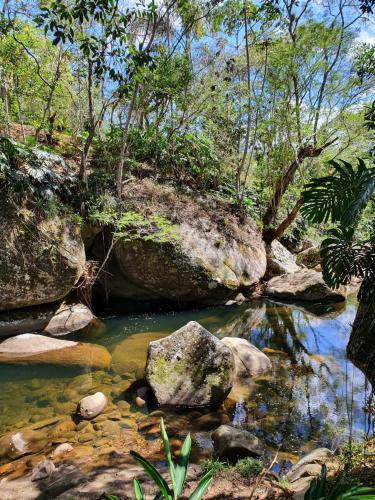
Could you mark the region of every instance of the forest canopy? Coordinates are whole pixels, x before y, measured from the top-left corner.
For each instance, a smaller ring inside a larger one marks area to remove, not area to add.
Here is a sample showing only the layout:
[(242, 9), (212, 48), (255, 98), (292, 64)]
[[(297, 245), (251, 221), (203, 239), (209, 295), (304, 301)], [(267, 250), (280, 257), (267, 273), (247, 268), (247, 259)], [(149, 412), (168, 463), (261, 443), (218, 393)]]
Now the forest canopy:
[[(373, 2), (270, 0), (262, 1), (234, 0), (188, 1), (184, 0), (125, 2), (110, 0), (78, 0), (27, 2), (3, 1), (1, 19), (0, 60), (0, 112), (3, 135), (15, 138), (29, 147), (36, 145), (61, 153), (80, 174), (82, 191), (89, 193), (92, 188), (101, 200), (95, 208), (104, 218), (122, 199), (122, 185), (128, 176), (151, 175), (160, 181), (222, 197), (241, 218), (250, 215), (258, 221), (268, 242), (303, 224), (300, 214), (302, 188), (310, 179), (330, 172), (329, 160), (342, 159), (353, 162), (358, 156), (368, 163), (372, 161), (371, 132), (363, 126), (365, 113), (374, 98), (375, 49), (372, 43), (362, 41), (364, 31), (373, 29)], [(371, 223), (371, 213), (368, 209), (365, 225)]]

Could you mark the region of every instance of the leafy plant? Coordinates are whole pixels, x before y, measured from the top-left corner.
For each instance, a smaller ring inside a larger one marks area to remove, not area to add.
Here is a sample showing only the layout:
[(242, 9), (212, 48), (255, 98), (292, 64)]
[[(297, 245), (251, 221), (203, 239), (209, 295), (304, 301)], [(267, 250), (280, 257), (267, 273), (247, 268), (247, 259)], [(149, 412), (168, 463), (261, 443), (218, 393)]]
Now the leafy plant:
[[(130, 452), (131, 456), (138, 462), (149, 476), (159, 488), (159, 492), (155, 497), (155, 499), (175, 500), (179, 498), (183, 490), (186, 478), (191, 446), (191, 441), (190, 434), (187, 435), (181, 449), (179, 458), (176, 464), (172, 461), (172, 456), (169, 445), (169, 441), (164, 424), (163, 418), (161, 418), (160, 425), (160, 432), (163, 444), (164, 452), (167, 462), (171, 485), (169, 485), (153, 465), (139, 454), (134, 451)], [(193, 493), (189, 496), (189, 500), (200, 500), (205, 492), (211, 484), (213, 474), (213, 470), (209, 469), (201, 479)], [(133, 485), (136, 500), (143, 500), (144, 497), (139, 482), (134, 478)]]
[(323, 465), (321, 473), (319, 477), (314, 479), (304, 496), (304, 500), (364, 500), (375, 500), (375, 489), (351, 484), (348, 481), (345, 474), (341, 474), (332, 484), (327, 481), (327, 470), (325, 465)]
[(235, 466), (235, 469), (241, 476), (246, 477), (258, 475), (262, 471), (263, 467), (262, 461), (251, 457), (246, 457), (238, 460)]
[(70, 193), (74, 183), (74, 175), (69, 172), (62, 158), (56, 155), (40, 149), (30, 148), (10, 139), (2, 137), (0, 140), (0, 184), (8, 197), (17, 196), (27, 196), (28, 194), (36, 199), (43, 200), (51, 200), (56, 196), (62, 198), (67, 197)]
[(208, 458), (203, 460), (200, 464), (201, 470), (203, 474), (203, 475), (210, 471), (211, 470), (214, 474), (218, 472), (222, 472), (228, 469), (228, 463), (224, 461), (220, 461), (219, 459)]
[[(375, 191), (375, 167), (368, 167), (363, 159), (358, 159), (358, 166), (356, 170), (348, 161), (329, 161), (335, 172), (329, 176), (314, 179), (307, 184), (302, 194), (303, 205), (300, 211), (312, 222), (318, 223), (331, 221), (335, 226), (328, 231), (328, 237), (321, 243), (321, 258), (323, 278), (330, 287), (335, 288), (342, 284), (348, 284), (354, 276), (363, 280), (359, 294), (359, 299), (366, 302), (375, 291), (375, 227), (373, 227), (370, 236), (363, 241), (357, 241), (356, 234), (361, 215), (371, 199)], [(375, 117), (372, 106), (366, 115), (365, 127), (369, 130), (373, 130)]]

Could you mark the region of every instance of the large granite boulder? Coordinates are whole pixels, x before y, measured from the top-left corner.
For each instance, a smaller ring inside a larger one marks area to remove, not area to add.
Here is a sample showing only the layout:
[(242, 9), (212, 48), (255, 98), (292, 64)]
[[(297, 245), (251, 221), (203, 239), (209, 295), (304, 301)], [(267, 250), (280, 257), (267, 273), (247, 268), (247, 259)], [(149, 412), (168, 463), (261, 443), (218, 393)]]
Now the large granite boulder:
[(248, 431), (235, 428), (229, 425), (222, 425), (212, 433), (212, 437), (215, 454), (220, 458), (226, 459), (234, 461), (240, 458), (251, 457), (260, 457), (264, 452), (264, 445), (259, 439)]
[(296, 257), (296, 261), (299, 266), (304, 266), (310, 269), (312, 269), (319, 265), (321, 261), (320, 254), (320, 246), (313, 246), (315, 247), (310, 247), (300, 252)]
[(347, 293), (346, 287), (341, 287), (336, 290), (331, 290), (325, 283), (321, 274), (313, 270), (302, 270), (297, 273), (275, 277), (268, 282), (265, 291), (266, 295), (273, 298), (295, 301), (299, 301), (318, 302), (322, 301), (331, 302), (337, 302), (345, 300)]
[(98, 345), (57, 339), (35, 334), (22, 334), (3, 341), (0, 345), (0, 364), (4, 363), (9, 364), (50, 364), (70, 366), (76, 365), (80, 366), (105, 369), (111, 364), (111, 356), (105, 347)]
[(65, 303), (59, 303), (47, 304), (26, 308), (11, 310), (0, 312), (0, 337), (8, 337), (25, 333), (31, 333), (40, 332), (56, 336), (61, 336), (82, 330), (94, 323), (95, 318), (89, 308), (82, 304), (78, 303), (69, 304)]
[(261, 351), (245, 339), (232, 337), (225, 337), (221, 341), (232, 350), (235, 362), (235, 378), (240, 381), (244, 381), (260, 375), (269, 371), (272, 369), (272, 364), (269, 358)]
[(233, 384), (234, 364), (234, 358), (231, 350), (218, 339), (196, 322), (192, 321), (166, 338), (149, 343), (146, 371), (146, 377), (160, 405), (185, 406), (189, 407), (217, 405), (223, 401), (231, 390)]
[(55, 302), (66, 296), (72, 289), (84, 270), (85, 258), (85, 253), (78, 226), (67, 217), (61, 216), (50, 218), (37, 213), (34, 209), (21, 208), (17, 209), (3, 201), (0, 205), (0, 230), (2, 237), (0, 248), (0, 311), (25, 307), (35, 305)]
[(269, 279), (275, 276), (294, 273), (300, 270), (300, 268), (296, 263), (296, 257), (285, 247), (278, 241), (274, 240), (271, 244), (267, 246), (267, 264), (266, 279)]
[[(124, 195), (132, 210), (125, 213), (125, 228), (121, 230), (123, 235), (116, 244), (108, 261), (108, 273), (106, 277), (106, 289), (111, 297), (138, 300), (167, 300), (179, 302), (212, 303), (223, 303), (237, 295), (239, 290), (243, 291), (250, 290), (263, 277), (266, 270), (266, 256), (265, 247), (258, 229), (252, 220), (240, 225), (235, 216), (215, 202), (183, 195), (172, 188), (155, 184), (148, 180), (138, 181), (136, 185), (131, 183), (126, 186)], [(91, 250), (94, 260), (104, 260), (112, 238), (108, 231), (104, 238), (102, 234), (98, 235)]]
[(46, 326), (44, 327), (43, 332), (53, 336), (62, 336), (82, 330), (90, 325), (94, 321), (95, 317), (89, 308), (83, 304), (79, 303), (73, 303), (71, 304), (63, 303), (54, 314)]
[(375, 387), (375, 345), (374, 341), (375, 337), (375, 302), (372, 298), (369, 303), (360, 302), (353, 325), (348, 345), (347, 346), (347, 353), (350, 360), (366, 375), (373, 387)]

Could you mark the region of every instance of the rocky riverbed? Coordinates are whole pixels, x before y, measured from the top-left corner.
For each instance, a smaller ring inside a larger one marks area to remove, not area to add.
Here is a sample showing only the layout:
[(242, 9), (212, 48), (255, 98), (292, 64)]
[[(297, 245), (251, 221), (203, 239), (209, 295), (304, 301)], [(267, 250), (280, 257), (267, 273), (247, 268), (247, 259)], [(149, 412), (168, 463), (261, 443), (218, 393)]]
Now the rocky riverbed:
[[(316, 308), (315, 314), (307, 309), (268, 301), (261, 301), (225, 307), (159, 315), (147, 315), (120, 317), (106, 320), (103, 328), (68, 338), (76, 342), (89, 342), (101, 346), (112, 358), (106, 370), (75, 366), (39, 365), (0, 365), (0, 432), (3, 436), (0, 447), (2, 484), (11, 492), (11, 484), (22, 486), (23, 479), (43, 460), (50, 460), (60, 472), (58, 477), (64, 477), (64, 467), (69, 467), (71, 480), (60, 487), (67, 490), (74, 488), (74, 480), (84, 481), (82, 474), (87, 478), (102, 467), (116, 475), (121, 462), (129, 464), (129, 471), (135, 471), (129, 463), (128, 451), (134, 449), (154, 460), (162, 459), (161, 444), (158, 438), (160, 415), (165, 418), (173, 449), (177, 451), (186, 433), (191, 431), (193, 442), (192, 462), (197, 463), (214, 452), (211, 433), (221, 425), (231, 425), (249, 432), (260, 440), (266, 449), (266, 457), (271, 457), (280, 445), (277, 472), (288, 469), (301, 455), (320, 446), (336, 446), (340, 439), (344, 439), (346, 430), (345, 381), (346, 366), (345, 347), (350, 332), (348, 326), (355, 316), (356, 304), (350, 302), (337, 306), (333, 304)], [(149, 342), (165, 337), (191, 320), (195, 320), (221, 338), (234, 336), (249, 340), (270, 359), (273, 368), (252, 379), (251, 384), (237, 384), (221, 406), (215, 408), (175, 409), (158, 408), (143, 380)], [(94, 418), (87, 420), (76, 415), (77, 404), (83, 398), (99, 391), (107, 397), (107, 406)], [(362, 429), (363, 379), (358, 371), (354, 370), (354, 425), (358, 432)], [(15, 436), (16, 441), (31, 442), (26, 454), (10, 450), (9, 436)], [(108, 493), (119, 491), (109, 479), (100, 486)]]

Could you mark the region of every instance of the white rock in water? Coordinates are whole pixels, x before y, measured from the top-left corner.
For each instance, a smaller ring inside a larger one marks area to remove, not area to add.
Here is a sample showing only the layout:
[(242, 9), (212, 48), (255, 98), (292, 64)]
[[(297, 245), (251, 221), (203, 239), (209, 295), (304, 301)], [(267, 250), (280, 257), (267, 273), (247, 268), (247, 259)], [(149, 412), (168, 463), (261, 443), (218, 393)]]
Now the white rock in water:
[(105, 409), (107, 405), (107, 398), (102, 392), (98, 392), (94, 394), (83, 398), (79, 403), (77, 412), (83, 418), (87, 419), (91, 419), (95, 417), (101, 413)]
[(53, 458), (59, 457), (71, 452), (74, 448), (73, 447), (70, 443), (63, 443), (59, 445), (58, 445), (52, 453), (51, 456)]

